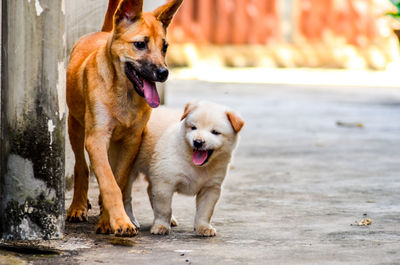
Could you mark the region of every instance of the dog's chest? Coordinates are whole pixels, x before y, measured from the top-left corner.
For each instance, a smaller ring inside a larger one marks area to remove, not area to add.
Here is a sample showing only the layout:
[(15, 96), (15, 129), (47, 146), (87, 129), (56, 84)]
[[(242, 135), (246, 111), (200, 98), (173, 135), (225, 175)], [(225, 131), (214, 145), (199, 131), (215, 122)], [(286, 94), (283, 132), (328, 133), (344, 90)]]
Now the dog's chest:
[(136, 126), (143, 127), (147, 122), (150, 116), (151, 112), (151, 108), (147, 103), (145, 99), (137, 95), (135, 91), (127, 87), (132, 85), (124, 83), (110, 89), (107, 94), (104, 100), (107, 107), (111, 113), (116, 122), (116, 126), (128, 127)]
[(141, 133), (145, 127), (150, 117), (151, 111), (150, 109), (132, 111), (128, 109), (123, 110), (119, 110), (115, 116), (115, 127), (113, 131), (113, 137), (112, 135), (113, 140), (119, 140), (123, 136), (131, 134), (134, 132), (138, 132)]
[(183, 173), (179, 182), (177, 186), (177, 192), (182, 194), (189, 195), (196, 195), (205, 185), (209, 184), (212, 179), (212, 174), (209, 173), (211, 172), (200, 170), (190, 170), (188, 171)]

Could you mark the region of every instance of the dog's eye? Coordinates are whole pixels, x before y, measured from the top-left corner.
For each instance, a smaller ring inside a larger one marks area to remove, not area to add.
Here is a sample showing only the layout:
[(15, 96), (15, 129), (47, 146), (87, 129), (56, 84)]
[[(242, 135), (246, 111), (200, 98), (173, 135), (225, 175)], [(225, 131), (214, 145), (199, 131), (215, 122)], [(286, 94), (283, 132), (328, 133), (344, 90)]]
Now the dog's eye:
[(169, 45), (166, 43), (165, 43), (162, 48), (163, 53), (166, 53)]
[(196, 130), (198, 128), (196, 126), (192, 126), (191, 128), (192, 130)]
[(134, 46), (139, 50), (143, 50), (146, 49), (146, 42), (142, 41), (137, 41), (139, 42), (133, 42)]
[(215, 135), (220, 135), (221, 133), (215, 130), (212, 130), (211, 133)]

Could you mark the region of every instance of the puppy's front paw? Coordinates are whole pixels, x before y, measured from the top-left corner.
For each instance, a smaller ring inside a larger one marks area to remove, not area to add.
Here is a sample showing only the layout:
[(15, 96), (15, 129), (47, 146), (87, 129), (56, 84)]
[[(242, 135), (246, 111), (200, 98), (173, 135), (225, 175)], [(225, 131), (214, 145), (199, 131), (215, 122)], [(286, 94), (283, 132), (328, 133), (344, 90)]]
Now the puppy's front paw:
[(158, 235), (166, 235), (170, 233), (170, 227), (168, 227), (162, 224), (153, 224), (153, 225), (150, 230), (151, 234)]
[(196, 234), (200, 236), (207, 237), (211, 237), (216, 236), (216, 229), (214, 228), (210, 225), (200, 225), (196, 227)]

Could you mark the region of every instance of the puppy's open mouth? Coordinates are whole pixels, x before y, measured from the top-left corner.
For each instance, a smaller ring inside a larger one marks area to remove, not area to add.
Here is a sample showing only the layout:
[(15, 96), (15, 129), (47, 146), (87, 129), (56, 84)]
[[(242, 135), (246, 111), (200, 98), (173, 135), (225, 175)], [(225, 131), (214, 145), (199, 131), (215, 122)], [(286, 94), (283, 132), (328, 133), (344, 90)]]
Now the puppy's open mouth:
[(157, 108), (160, 104), (160, 98), (157, 91), (155, 82), (147, 80), (141, 77), (135, 69), (132, 63), (128, 62), (126, 63), (125, 64), (125, 73), (133, 85), (135, 89), (139, 96), (144, 97), (150, 107), (155, 108)]
[(193, 163), (198, 166), (201, 166), (207, 163), (209, 159), (213, 153), (214, 150), (206, 150), (194, 149), (192, 159), (193, 159)]

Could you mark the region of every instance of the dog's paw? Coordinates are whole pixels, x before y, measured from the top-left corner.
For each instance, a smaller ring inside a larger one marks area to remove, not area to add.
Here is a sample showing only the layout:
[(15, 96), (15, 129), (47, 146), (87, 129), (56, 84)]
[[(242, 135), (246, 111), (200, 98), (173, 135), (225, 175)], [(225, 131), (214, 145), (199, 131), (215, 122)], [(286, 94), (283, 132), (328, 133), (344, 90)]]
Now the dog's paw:
[(214, 228), (210, 225), (200, 225), (196, 227), (196, 234), (199, 236), (207, 237), (211, 237), (216, 236), (216, 229)]
[(172, 228), (173, 227), (177, 227), (179, 224), (175, 217), (172, 215), (170, 224)]
[(140, 224), (134, 216), (132, 217), (130, 217), (130, 219), (133, 224), (136, 228), (138, 231), (140, 228)]
[(88, 219), (88, 210), (91, 209), (91, 205), (88, 199), (86, 203), (72, 203), (68, 211), (66, 219), (69, 222), (75, 223), (82, 222), (86, 222)]
[(170, 233), (170, 227), (168, 227), (162, 224), (153, 224), (153, 225), (150, 230), (151, 234), (158, 235), (166, 235)]
[(129, 218), (129, 217), (126, 216), (126, 218), (122, 218), (114, 220), (111, 220), (111, 227), (112, 227), (115, 234), (115, 236), (124, 237), (132, 237), (137, 235), (138, 233), (138, 228), (134, 225), (132, 223)]
[(114, 231), (111, 227), (109, 220), (109, 218), (108, 214), (103, 213), (100, 218), (99, 222), (96, 228), (96, 233), (99, 234), (109, 234), (114, 233)]

